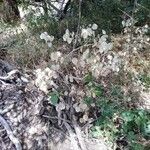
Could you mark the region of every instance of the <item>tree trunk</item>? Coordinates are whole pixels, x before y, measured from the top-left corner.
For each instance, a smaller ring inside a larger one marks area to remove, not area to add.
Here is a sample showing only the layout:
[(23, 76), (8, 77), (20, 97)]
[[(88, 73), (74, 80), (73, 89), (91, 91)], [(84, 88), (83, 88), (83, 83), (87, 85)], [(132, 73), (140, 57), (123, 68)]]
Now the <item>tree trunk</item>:
[(3, 7), (2, 5), (3, 17), (3, 21), (9, 23), (13, 23), (19, 20), (20, 18), (19, 9), (18, 8), (17, 1), (15, 0), (3, 0), (3, 5), (2, 3)]

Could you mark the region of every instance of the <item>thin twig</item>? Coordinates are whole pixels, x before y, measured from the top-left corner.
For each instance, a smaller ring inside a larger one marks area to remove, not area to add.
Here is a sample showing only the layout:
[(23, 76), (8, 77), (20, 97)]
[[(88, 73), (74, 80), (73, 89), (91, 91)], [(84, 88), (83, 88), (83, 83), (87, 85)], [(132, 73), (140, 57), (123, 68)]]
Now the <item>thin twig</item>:
[(93, 119), (89, 120), (81, 129), (84, 130), (86, 127), (90, 125), (98, 119)]
[(3, 110), (0, 110), (0, 115), (2, 115), (10, 111), (14, 106), (15, 105), (10, 105), (10, 106)]
[(3, 85), (8, 86), (10, 84), (3, 82), (5, 81), (0, 80), (0, 81)]
[(81, 8), (82, 0), (79, 0), (79, 11), (78, 24), (77, 31), (75, 36), (75, 40), (73, 45), (73, 49), (75, 49), (78, 39), (80, 29), (81, 19)]
[(56, 117), (54, 117), (45, 115), (41, 115), (44, 117), (50, 119), (55, 119), (65, 121), (69, 123), (72, 123), (70, 121), (59, 117), (54, 116)]
[(54, 9), (55, 11), (60, 12), (60, 10), (56, 7), (49, 1), (47, 1), (48, 5)]
[(150, 43), (149, 43), (145, 41), (144, 42), (144, 43), (150, 45)]
[(134, 0), (134, 4), (132, 12), (132, 18), (134, 18), (134, 14), (136, 10), (137, 4), (137, 0)]
[(14, 145), (15, 145), (16, 149), (17, 150), (22, 150), (22, 147), (18, 139), (14, 136), (12, 131), (5, 119), (0, 115), (0, 122), (5, 129), (7, 133), (8, 136)]
[(76, 118), (75, 120), (75, 116), (73, 116), (73, 125), (78, 139), (79, 144), (80, 144), (82, 150), (87, 150), (87, 148), (81, 134), (81, 130), (78, 124), (77, 123)]
[(134, 18), (126, 12), (122, 10), (119, 8), (117, 9), (119, 10), (131, 19), (134, 20)]
[(61, 3), (60, 7), (60, 11), (64, 10), (63, 9), (63, 6), (65, 2), (65, 0), (63, 0)]
[(74, 49), (70, 52), (69, 52), (65, 58), (69, 57), (72, 53), (84, 47), (93, 46), (93, 44), (86, 44), (82, 46), (80, 46)]
[(137, 5), (150, 12), (150, 9), (149, 9), (142, 5), (138, 3), (137, 4)]

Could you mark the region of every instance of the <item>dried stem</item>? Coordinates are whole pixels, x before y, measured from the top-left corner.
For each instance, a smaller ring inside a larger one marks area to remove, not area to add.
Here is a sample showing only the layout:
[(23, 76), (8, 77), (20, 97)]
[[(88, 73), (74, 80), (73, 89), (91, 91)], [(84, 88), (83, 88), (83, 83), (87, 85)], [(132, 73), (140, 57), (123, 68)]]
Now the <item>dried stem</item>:
[(10, 127), (4, 118), (0, 115), (0, 122), (5, 129), (7, 133), (8, 136), (14, 145), (15, 145), (16, 149), (17, 150), (22, 150), (22, 147), (18, 139), (14, 136), (12, 131)]

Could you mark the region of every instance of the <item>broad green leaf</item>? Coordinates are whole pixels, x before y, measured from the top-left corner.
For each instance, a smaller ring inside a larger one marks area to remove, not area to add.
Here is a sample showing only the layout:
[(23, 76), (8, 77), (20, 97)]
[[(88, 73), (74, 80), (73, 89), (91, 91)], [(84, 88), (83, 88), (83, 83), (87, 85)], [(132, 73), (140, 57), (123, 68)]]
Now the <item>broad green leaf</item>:
[(50, 99), (52, 106), (53, 104), (55, 107), (58, 102), (59, 98), (59, 94), (56, 92), (52, 92), (50, 95)]

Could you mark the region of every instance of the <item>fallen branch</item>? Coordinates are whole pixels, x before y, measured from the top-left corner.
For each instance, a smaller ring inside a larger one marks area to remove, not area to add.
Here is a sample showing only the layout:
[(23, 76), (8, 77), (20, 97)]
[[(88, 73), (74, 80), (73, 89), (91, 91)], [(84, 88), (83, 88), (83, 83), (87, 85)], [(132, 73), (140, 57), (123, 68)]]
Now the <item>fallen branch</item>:
[(144, 42), (144, 43), (150, 45), (150, 43), (149, 43), (145, 41)]
[(14, 106), (15, 105), (10, 105), (10, 106), (3, 110), (0, 110), (0, 115), (2, 115), (10, 111)]
[(73, 147), (74, 150), (81, 150), (76, 139), (76, 136), (71, 127), (65, 120), (66, 120), (66, 114), (63, 114), (63, 118), (65, 119), (63, 122), (63, 123), (67, 130), (69, 134), (71, 143)]
[(12, 131), (5, 119), (0, 115), (0, 122), (5, 129), (7, 133), (8, 136), (14, 145), (15, 145), (16, 149), (17, 150), (22, 150), (22, 147), (18, 139), (14, 136)]
[(64, 122), (64, 124), (66, 128), (67, 129), (70, 136), (71, 143), (73, 147), (74, 150), (80, 150), (79, 145), (78, 147), (78, 143), (75, 138), (75, 135), (70, 126), (67, 122)]
[(0, 76), (0, 80), (7, 80), (11, 79), (11, 77), (15, 74), (19, 72), (18, 70), (13, 70), (9, 72), (7, 76)]

